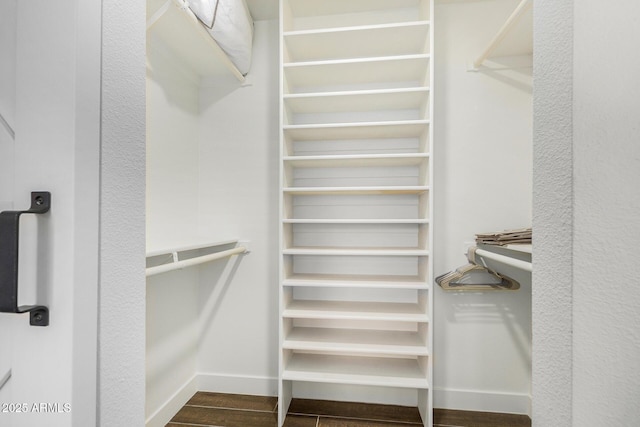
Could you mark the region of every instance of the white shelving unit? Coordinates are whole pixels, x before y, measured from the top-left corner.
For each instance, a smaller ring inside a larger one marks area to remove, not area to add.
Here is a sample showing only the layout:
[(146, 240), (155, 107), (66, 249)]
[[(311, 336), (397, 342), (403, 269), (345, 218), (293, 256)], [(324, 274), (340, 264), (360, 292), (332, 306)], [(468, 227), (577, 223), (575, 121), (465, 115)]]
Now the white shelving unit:
[(296, 396), (297, 383), (320, 383), (338, 388), (352, 386), (389, 389), (410, 389), (426, 426), (432, 426), (432, 259), (432, 148), (433, 0), (281, 0), (281, 161), (280, 346), (279, 425), (283, 424), (291, 399)]

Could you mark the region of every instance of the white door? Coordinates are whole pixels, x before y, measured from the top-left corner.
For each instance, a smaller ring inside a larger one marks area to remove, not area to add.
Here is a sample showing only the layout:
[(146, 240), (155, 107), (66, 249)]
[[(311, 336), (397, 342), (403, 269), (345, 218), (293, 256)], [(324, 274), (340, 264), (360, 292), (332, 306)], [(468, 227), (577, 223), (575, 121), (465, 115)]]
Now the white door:
[[(0, 427), (47, 426), (96, 426), (97, 307), (98, 251), (100, 52), (100, 2), (81, 0), (0, 0), (0, 170), (0, 211), (30, 209), (32, 191), (46, 191), (51, 193), (51, 210), (45, 214), (23, 214), (20, 220), (18, 278), (18, 305), (44, 305), (49, 309), (49, 326), (31, 326), (29, 314), (0, 313)], [(5, 237), (0, 246), (12, 245)], [(7, 290), (8, 283), (0, 283), (0, 289)]]

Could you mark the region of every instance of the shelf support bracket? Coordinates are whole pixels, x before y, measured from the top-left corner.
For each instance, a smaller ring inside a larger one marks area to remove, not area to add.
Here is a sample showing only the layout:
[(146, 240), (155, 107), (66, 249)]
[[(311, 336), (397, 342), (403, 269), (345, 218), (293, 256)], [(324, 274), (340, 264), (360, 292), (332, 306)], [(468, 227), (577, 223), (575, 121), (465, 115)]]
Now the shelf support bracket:
[(490, 55), (520, 19), (523, 14), (532, 6), (532, 0), (522, 0), (497, 33), (483, 52), (473, 62), (469, 70), (470, 71), (478, 71), (479, 67), (481, 67), (483, 63)]

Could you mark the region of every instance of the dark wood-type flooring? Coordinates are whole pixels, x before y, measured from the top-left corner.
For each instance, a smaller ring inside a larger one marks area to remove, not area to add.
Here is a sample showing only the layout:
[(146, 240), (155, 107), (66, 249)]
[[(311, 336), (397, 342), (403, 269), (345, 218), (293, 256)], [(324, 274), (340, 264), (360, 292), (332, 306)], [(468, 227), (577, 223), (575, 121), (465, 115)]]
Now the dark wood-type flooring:
[[(422, 425), (417, 408), (391, 405), (380, 405), (299, 399), (292, 400), (284, 427), (412, 427)], [(277, 397), (270, 397), (198, 392), (191, 398), (166, 427), (275, 427), (277, 423)], [(503, 414), (439, 409), (434, 409), (434, 426), (443, 427), (531, 427), (530, 417), (523, 415)]]

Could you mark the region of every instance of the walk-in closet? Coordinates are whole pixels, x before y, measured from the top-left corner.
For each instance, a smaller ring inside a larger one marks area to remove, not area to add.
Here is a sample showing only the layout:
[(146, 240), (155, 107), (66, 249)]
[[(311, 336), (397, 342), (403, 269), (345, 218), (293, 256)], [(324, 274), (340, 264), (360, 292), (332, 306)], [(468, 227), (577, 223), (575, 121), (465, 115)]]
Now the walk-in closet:
[[(208, 393), (260, 396), (275, 424), (286, 425), (288, 410), (299, 410), (301, 399), (389, 405), (416, 409), (411, 425), (436, 426), (433, 408), (531, 416), (531, 244), (488, 245), (475, 235), (531, 228), (532, 124), (532, 17), (530, 0), (204, 0), (147, 0), (146, 91), (147, 166), (146, 195), (146, 426), (165, 426), (189, 401), (192, 408)], [(507, 277), (519, 286), (438, 286), (435, 278), (473, 261), (490, 277)]]
[(640, 425), (639, 296), (634, 268), (640, 232), (640, 84), (639, 1), (552, 0), (1, 0), (0, 5), (0, 427), (599, 427)]

